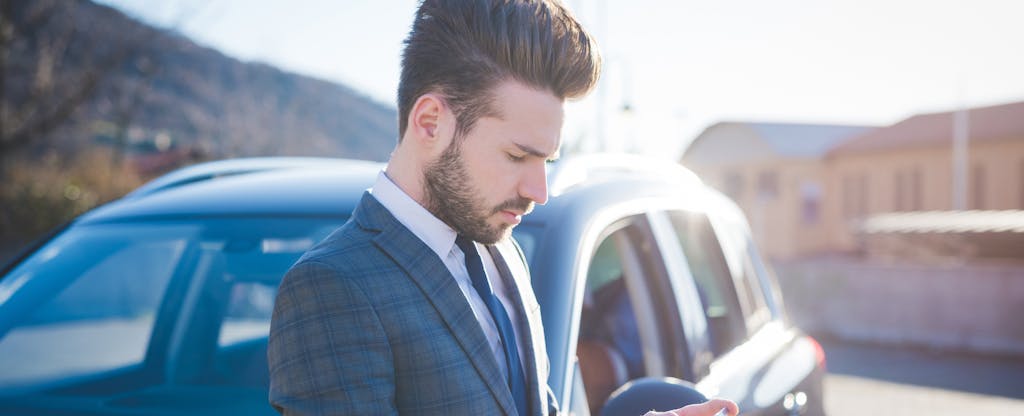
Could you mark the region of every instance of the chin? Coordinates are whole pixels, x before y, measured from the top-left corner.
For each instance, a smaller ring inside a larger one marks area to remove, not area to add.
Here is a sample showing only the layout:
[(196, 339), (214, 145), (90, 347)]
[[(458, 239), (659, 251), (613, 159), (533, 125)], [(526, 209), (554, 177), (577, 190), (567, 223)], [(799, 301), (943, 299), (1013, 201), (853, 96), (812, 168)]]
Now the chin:
[(487, 244), (495, 244), (499, 242), (503, 242), (508, 240), (511, 236), (513, 226), (511, 225), (503, 224), (492, 229), (493, 232), (488, 233), (488, 239), (489, 241), (485, 242), (481, 241), (482, 243)]
[(499, 243), (500, 242), (506, 241), (511, 238), (513, 227), (514, 229), (515, 225), (506, 225), (501, 228), (498, 239)]

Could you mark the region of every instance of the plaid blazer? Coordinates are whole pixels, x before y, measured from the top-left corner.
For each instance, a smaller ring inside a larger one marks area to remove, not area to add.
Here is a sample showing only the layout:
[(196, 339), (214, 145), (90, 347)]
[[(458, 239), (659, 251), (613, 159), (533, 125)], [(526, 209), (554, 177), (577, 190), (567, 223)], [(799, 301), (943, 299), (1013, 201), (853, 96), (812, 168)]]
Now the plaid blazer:
[[(515, 415), (513, 398), (477, 320), (454, 278), (436, 254), (391, 215), (371, 194), (365, 193), (349, 221), (309, 251), (288, 271), (279, 288), (272, 318), (268, 348), (270, 378), (269, 401), (279, 412), (289, 415)], [(511, 241), (491, 247), (492, 256), (518, 304), (520, 342), (525, 342), (524, 362), (532, 416), (558, 413), (553, 395), (547, 385), (548, 365), (538, 304), (531, 289), (527, 267), (517, 246)]]

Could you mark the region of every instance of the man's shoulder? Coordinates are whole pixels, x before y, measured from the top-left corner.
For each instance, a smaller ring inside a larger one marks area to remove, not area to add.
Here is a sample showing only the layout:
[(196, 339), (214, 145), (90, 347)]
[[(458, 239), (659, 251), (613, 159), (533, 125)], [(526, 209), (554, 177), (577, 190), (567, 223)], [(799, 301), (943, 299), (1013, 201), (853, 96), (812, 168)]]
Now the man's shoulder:
[(346, 264), (350, 263), (353, 257), (364, 257), (377, 250), (372, 240), (375, 233), (364, 230), (354, 221), (350, 220), (335, 230), (323, 240), (315, 244), (301, 256), (296, 265), (308, 262), (315, 262), (333, 266)]
[(282, 286), (295, 287), (305, 287), (310, 286), (322, 288), (335, 287), (339, 285), (347, 287), (360, 287), (365, 292), (370, 292), (380, 284), (391, 282), (399, 275), (397, 266), (390, 257), (375, 244), (373, 240), (377, 233), (362, 229), (354, 221), (350, 221), (334, 231), (326, 238), (309, 249), (286, 273), (282, 281)]

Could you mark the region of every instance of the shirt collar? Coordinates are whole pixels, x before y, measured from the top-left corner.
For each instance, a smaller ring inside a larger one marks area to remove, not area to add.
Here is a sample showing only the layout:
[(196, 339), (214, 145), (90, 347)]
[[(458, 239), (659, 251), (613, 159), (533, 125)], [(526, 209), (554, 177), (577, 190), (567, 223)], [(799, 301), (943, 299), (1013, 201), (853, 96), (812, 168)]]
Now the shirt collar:
[(454, 246), (457, 233), (448, 225), (436, 217), (395, 184), (383, 170), (379, 173), (373, 188), (369, 191), (393, 216), (423, 242), (442, 259), (446, 258)]

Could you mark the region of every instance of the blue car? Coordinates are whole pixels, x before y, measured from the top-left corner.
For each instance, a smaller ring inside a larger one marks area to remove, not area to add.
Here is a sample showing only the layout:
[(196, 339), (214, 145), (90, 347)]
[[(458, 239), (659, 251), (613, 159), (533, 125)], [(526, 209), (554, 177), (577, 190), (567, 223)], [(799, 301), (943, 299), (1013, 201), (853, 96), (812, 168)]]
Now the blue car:
[[(267, 158), (208, 162), (164, 175), (116, 201), (86, 213), (6, 266), (0, 278), (0, 415), (247, 415), (276, 414), (267, 402), (267, 338), (276, 289), (285, 271), (303, 252), (343, 223), (384, 165), (365, 161), (309, 158)], [(551, 200), (528, 217), (513, 231), (530, 263), (535, 291), (542, 310), (551, 369), (550, 384), (564, 410), (576, 415), (616, 414), (610, 407), (659, 388), (686, 385), (705, 395), (731, 398), (749, 415), (823, 415), (822, 386), (826, 360), (819, 344), (786, 322), (777, 285), (758, 254), (740, 209), (681, 166), (622, 156), (588, 156), (558, 162), (549, 172)]]

